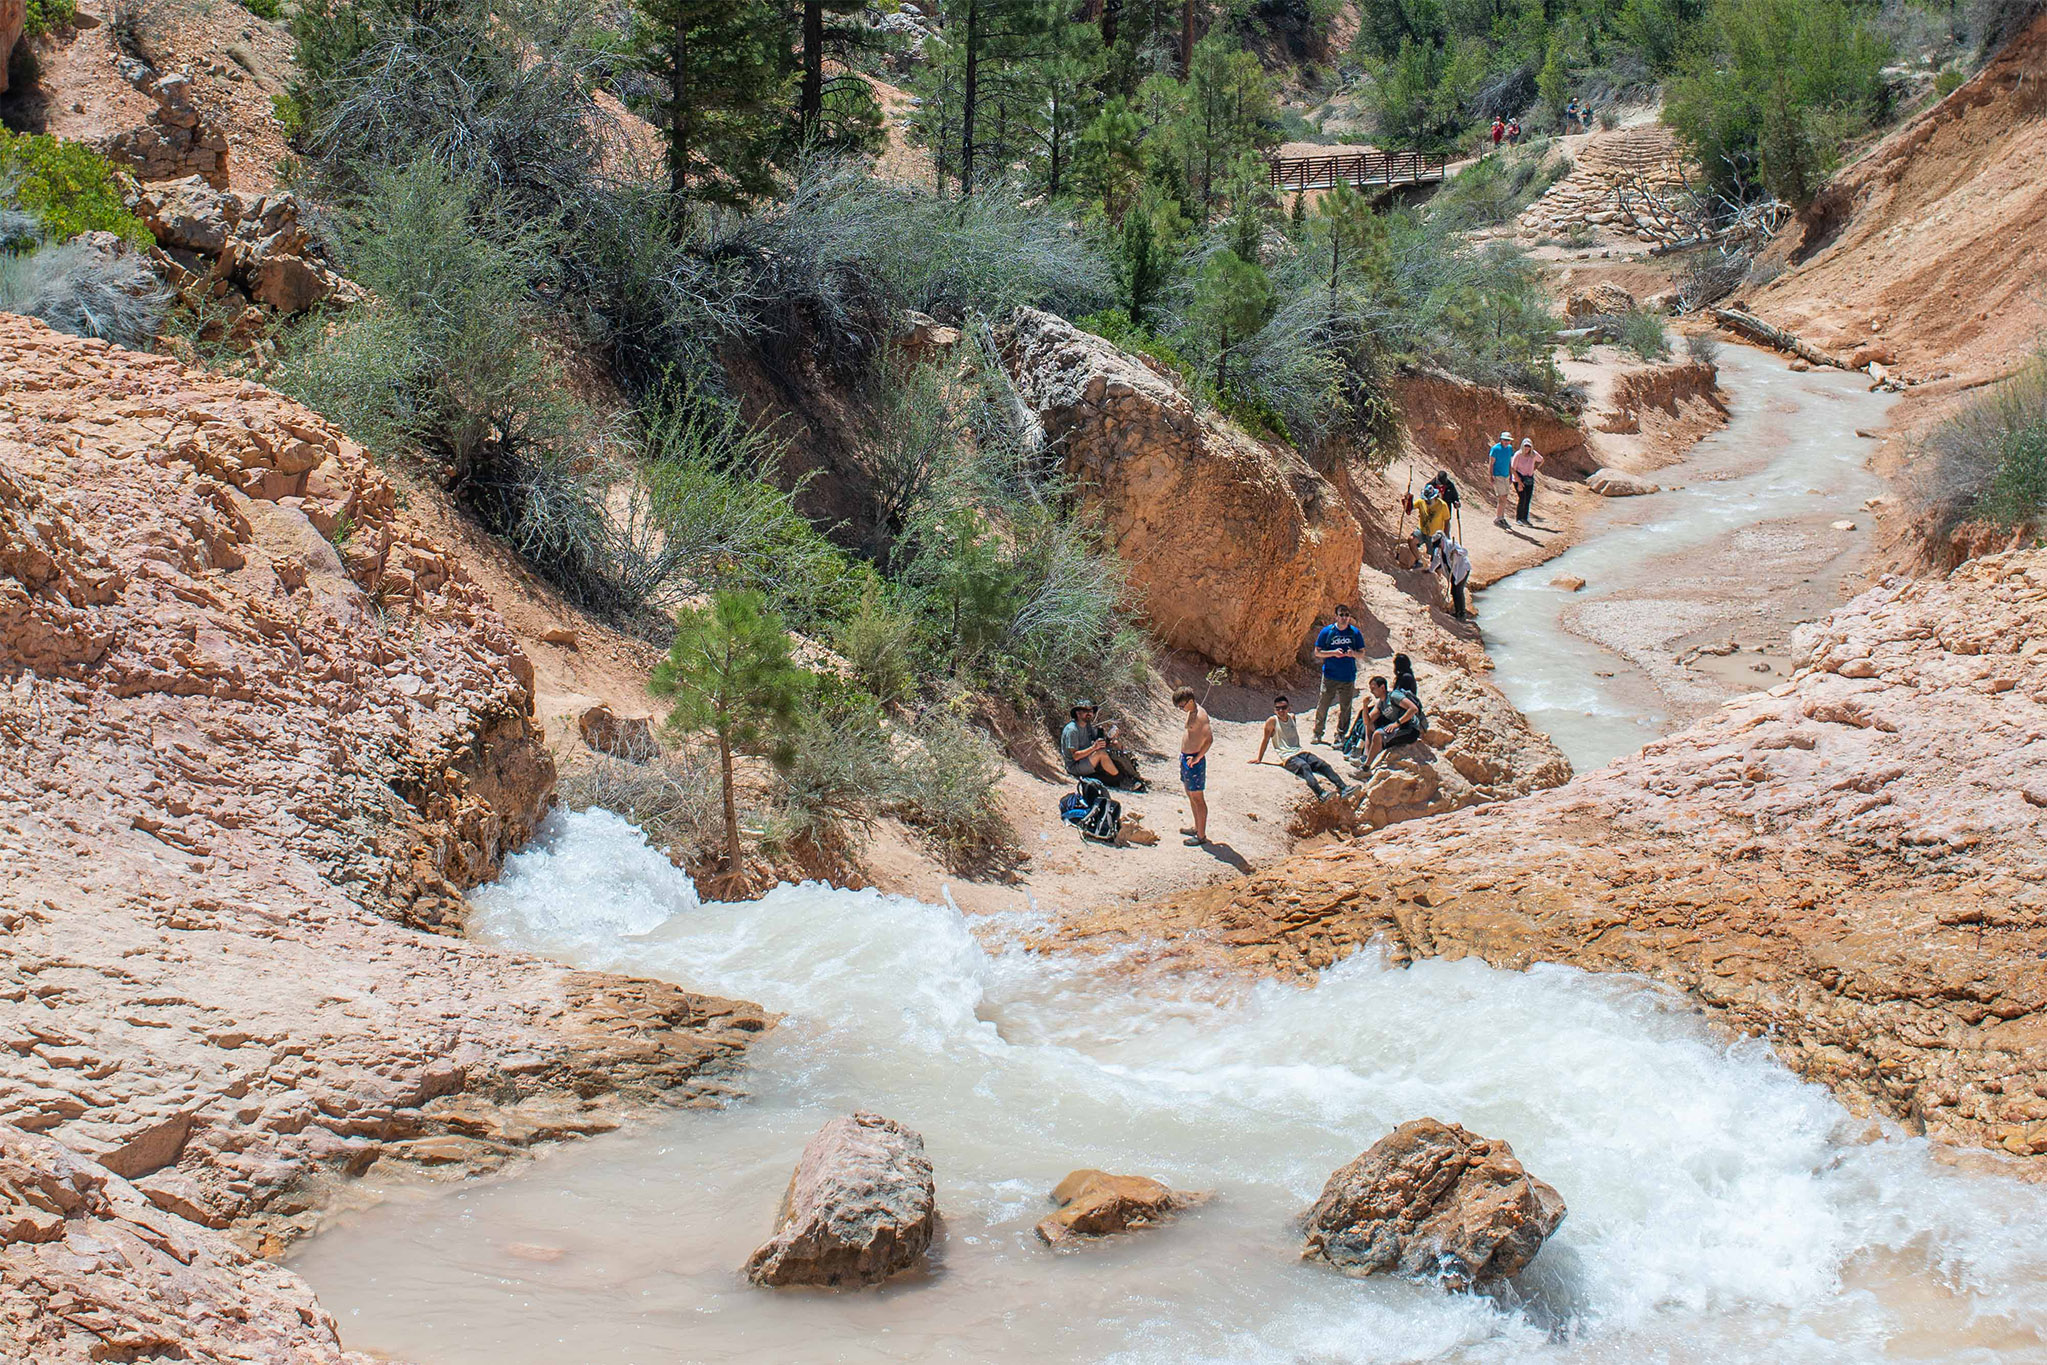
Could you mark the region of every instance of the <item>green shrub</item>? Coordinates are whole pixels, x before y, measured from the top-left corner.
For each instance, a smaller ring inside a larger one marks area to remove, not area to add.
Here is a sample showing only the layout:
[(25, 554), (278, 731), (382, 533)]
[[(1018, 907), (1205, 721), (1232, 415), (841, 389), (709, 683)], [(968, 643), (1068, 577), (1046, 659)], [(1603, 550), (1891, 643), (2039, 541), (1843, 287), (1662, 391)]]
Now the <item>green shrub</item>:
[(915, 613), (898, 605), (880, 582), (869, 583), (853, 613), (841, 624), (833, 641), (838, 651), (852, 666), (861, 683), (883, 704), (892, 704), (909, 698), (916, 688), (915, 661), (920, 629)]
[(1616, 321), (1617, 344), (1645, 361), (1663, 360), (1670, 355), (1671, 349), (1664, 321), (1661, 316), (1639, 309), (1631, 309)]
[(258, 18), (273, 22), (280, 19), (282, 12), (280, 0), (241, 0), (243, 7)]
[(2043, 355), (1966, 406), (1934, 429), (1913, 469), (1912, 494), (1938, 537), (1965, 521), (1978, 518), (2001, 530), (2040, 529), (2047, 518), (2047, 357)]
[(1003, 761), (987, 737), (943, 710), (933, 709), (920, 717), (911, 729), (917, 746), (899, 762), (893, 811), (921, 833), (946, 865), (961, 871), (976, 869), (1015, 851), (1015, 834), (1002, 807), (999, 790)]
[(24, 39), (34, 39), (68, 26), (75, 20), (77, 11), (77, 0), (27, 0), (24, 27), (21, 34)]
[(1944, 98), (1966, 82), (1967, 76), (1963, 71), (1950, 68), (1937, 73), (1934, 85), (1937, 98)]
[(35, 316), (59, 331), (78, 336), (100, 338), (135, 350), (147, 346), (161, 320), (168, 293), (144, 261), (134, 254), (111, 255), (81, 241), (45, 244), (23, 253), (0, 253), (0, 312)]
[(126, 211), (112, 165), (88, 147), (46, 135), (15, 133), (0, 127), (0, 182), (10, 182), (15, 203), (40, 218), (43, 234), (59, 243), (86, 231), (110, 231), (138, 246), (154, 246), (153, 238), (141, 220)]
[(1717, 0), (1704, 21), (1702, 33), (1671, 88), (1664, 116), (1695, 154), (1715, 190), (1745, 202), (1766, 192), (1800, 208), (1810, 202), (1838, 161), (1843, 143), (1870, 126), (1884, 98), (1881, 70), (1890, 50), (1863, 13), (1841, 0)]
[(1546, 164), (1548, 144), (1539, 141), (1529, 147), (1478, 160), (1450, 179), (1429, 203), (1430, 218), (1452, 228), (1490, 227), (1510, 222), (1572, 168), (1570, 160), (1562, 157)]

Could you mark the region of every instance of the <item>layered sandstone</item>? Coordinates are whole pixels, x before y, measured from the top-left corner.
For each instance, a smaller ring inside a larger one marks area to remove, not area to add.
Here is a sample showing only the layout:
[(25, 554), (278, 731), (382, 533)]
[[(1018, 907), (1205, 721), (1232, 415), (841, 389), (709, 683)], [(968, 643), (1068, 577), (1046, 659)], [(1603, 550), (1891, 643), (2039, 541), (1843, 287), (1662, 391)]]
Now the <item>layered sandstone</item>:
[(1199, 406), (1173, 382), (1109, 343), (1049, 313), (1021, 308), (1004, 333), (1004, 357), (1022, 401), (1032, 409), (1078, 491), (1082, 508), (1100, 517), (1108, 540), (1122, 557), (1151, 631), (1162, 641), (1231, 668), (1268, 676), (1292, 666), (1325, 609), (1352, 597), (1363, 558), (1360, 528), (1341, 495), (1288, 445), (1259, 442)]
[(1527, 437), (1545, 457), (1545, 472), (1553, 475), (1575, 469), (1585, 472), (1597, 466), (1598, 457), (1588, 453), (1585, 430), (1535, 401), (1511, 392), (1474, 383), (1441, 371), (1428, 370), (1401, 376), (1395, 386), (1408, 441), (1423, 462), (1449, 469), (1462, 485), (1471, 488), (1475, 506), (1484, 501), (1491, 475), (1489, 449), (1501, 432), (1511, 433), (1514, 444)]
[(1650, 975), (1685, 992), (1727, 1028), (1769, 1039), (1794, 1070), (1831, 1085), (1852, 1109), (1880, 1112), (1945, 1141), (1990, 1145), (2021, 1156), (2047, 1155), (2047, 906), (2047, 550), (1975, 560), (1943, 581), (1889, 581), (1798, 634), (1805, 661), (1781, 686), (1730, 701), (1717, 716), (1555, 790), (1426, 822), (1404, 824), (1150, 907), (1102, 910), (1069, 925), (1069, 939), (1109, 943), (1169, 935), (1154, 956), (1303, 974), (1378, 940), (1393, 959), (1474, 955), (1507, 968), (1545, 961)]
[(305, 1365), (368, 1365), (368, 1357), (341, 1350), (334, 1323), (299, 1276), (243, 1252), (226, 1239), (163, 1209), (128, 1181), (52, 1140), (0, 1123), (0, 1345), (0, 1360), (66, 1365), (109, 1360), (199, 1360), (229, 1362), (296, 1362)]
[[(721, 1075), (764, 1020), (756, 1007), (490, 950), (459, 939), (464, 889), (491, 875), (542, 815), (554, 773), (532, 714), (531, 667), (479, 587), (401, 511), (395, 489), (358, 449), (310, 412), (267, 391), (0, 315), (0, 1038), (12, 1051), (0, 1077), (0, 1120), (57, 1140), (131, 1182), (156, 1207), (270, 1250), (316, 1224), (340, 1181), (383, 1159), (460, 1172), (491, 1166), (526, 1144), (613, 1128), (645, 1100), (711, 1103), (728, 1090)], [(20, 1251), (0, 1250), (11, 1277)]]

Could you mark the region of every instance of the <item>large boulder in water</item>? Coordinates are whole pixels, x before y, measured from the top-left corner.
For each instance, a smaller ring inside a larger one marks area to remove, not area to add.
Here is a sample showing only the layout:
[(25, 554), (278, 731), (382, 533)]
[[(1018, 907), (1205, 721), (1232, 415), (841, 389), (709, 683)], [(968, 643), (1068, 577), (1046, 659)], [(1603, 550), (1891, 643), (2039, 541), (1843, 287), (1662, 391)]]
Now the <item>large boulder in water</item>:
[(1352, 1277), (1389, 1273), (1431, 1281), (1456, 1291), (1516, 1274), (1529, 1263), (1566, 1215), (1565, 1202), (1555, 1189), (1527, 1174), (1507, 1143), (1474, 1135), (1459, 1127), (1425, 1117), (1402, 1125), (1332, 1176), (1305, 1220), (1304, 1258), (1320, 1257)]
[(1051, 1192), (1051, 1200), (1058, 1208), (1035, 1226), (1036, 1234), (1049, 1245), (1059, 1246), (1075, 1238), (1099, 1237), (1165, 1222), (1182, 1209), (1206, 1202), (1208, 1194), (1176, 1191), (1161, 1182), (1142, 1176), (1116, 1175), (1090, 1168), (1071, 1172)]
[(745, 1271), (755, 1285), (867, 1286), (913, 1265), (925, 1255), (934, 1234), (937, 1220), (933, 1171), (920, 1134), (889, 1118), (861, 1112), (828, 1122), (806, 1146), (785, 1195), (776, 1233), (751, 1255)]
[(1059, 453), (1083, 508), (1100, 516), (1108, 541), (1119, 552), (1152, 631), (1167, 644), (1234, 669), (1269, 675), (1293, 666), (1325, 608), (1355, 600), (1363, 555), (1362, 531), (1341, 494), (1286, 444), (1260, 442), (1197, 404), (1171, 380), (1135, 357), (1049, 313), (1027, 308), (1018, 311), (1002, 335), (1003, 355), (1019, 396), (1041, 424), (1049, 446)]

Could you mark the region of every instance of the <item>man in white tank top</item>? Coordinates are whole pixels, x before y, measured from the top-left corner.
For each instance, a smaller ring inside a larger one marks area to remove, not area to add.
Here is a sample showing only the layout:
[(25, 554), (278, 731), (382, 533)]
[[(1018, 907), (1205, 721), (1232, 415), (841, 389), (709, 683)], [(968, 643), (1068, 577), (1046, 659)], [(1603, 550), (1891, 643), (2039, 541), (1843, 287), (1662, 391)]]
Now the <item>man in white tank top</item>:
[(1327, 761), (1302, 745), (1299, 739), (1296, 719), (1285, 696), (1277, 696), (1274, 700), (1273, 714), (1265, 723), (1258, 753), (1250, 762), (1254, 764), (1262, 763), (1267, 749), (1271, 748), (1283, 767), (1305, 780), (1317, 801), (1326, 796), (1318, 778), (1325, 778), (1333, 784), (1339, 796), (1348, 795), (1348, 786)]

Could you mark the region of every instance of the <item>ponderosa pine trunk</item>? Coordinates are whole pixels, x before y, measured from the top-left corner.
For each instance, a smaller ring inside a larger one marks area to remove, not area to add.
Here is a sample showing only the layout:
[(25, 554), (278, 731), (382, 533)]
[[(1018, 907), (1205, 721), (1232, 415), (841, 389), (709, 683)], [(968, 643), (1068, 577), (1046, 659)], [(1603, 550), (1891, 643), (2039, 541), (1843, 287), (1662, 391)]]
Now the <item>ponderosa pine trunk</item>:
[(804, 0), (803, 13), (802, 52), (803, 70), (799, 104), (799, 130), (802, 138), (806, 143), (813, 138), (821, 121), (822, 106), (824, 25), (822, 0)]
[(962, 101), (961, 186), (962, 196), (971, 195), (973, 191), (975, 152), (975, 127), (977, 111), (980, 32), (980, 0), (969, 0), (964, 49), (964, 72)]
[(743, 854), (737, 817), (731, 747), (728, 734), (721, 728), (718, 735), (724, 820), (726, 836), (727, 877), (735, 886), (743, 880)]

